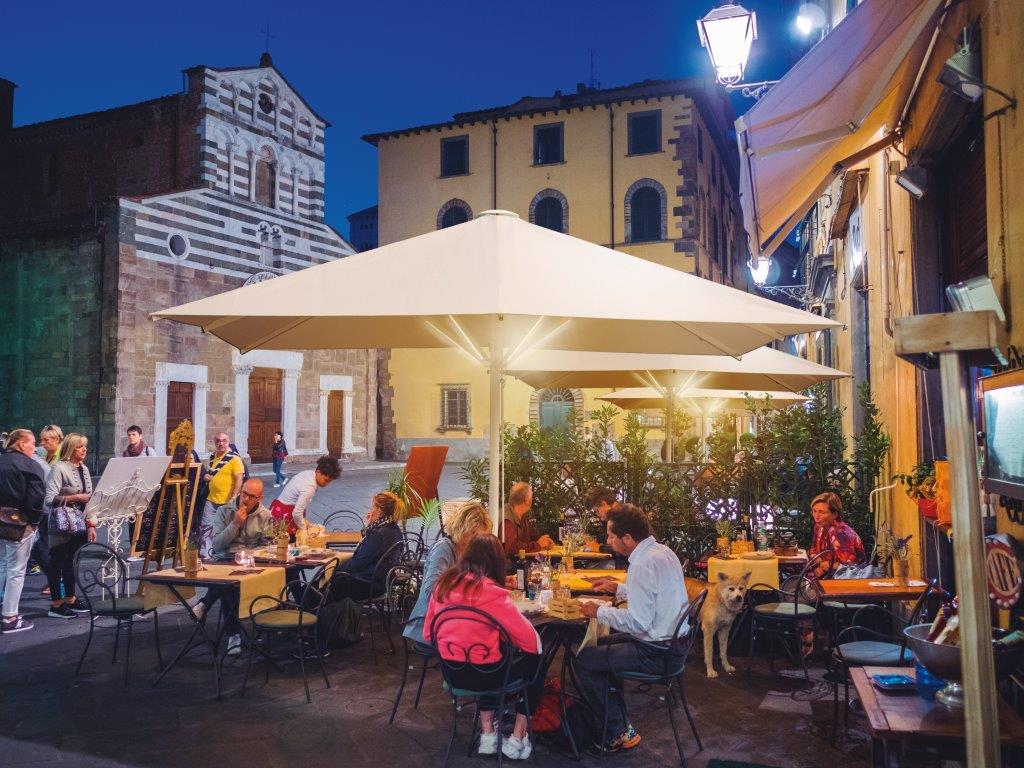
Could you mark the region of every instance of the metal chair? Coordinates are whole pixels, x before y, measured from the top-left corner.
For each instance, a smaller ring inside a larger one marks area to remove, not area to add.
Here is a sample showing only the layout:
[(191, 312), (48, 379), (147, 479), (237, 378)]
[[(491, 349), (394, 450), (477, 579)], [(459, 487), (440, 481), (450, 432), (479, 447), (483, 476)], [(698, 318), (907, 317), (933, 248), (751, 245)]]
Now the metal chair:
[(158, 618), (156, 608), (146, 608), (141, 598), (129, 593), (128, 584), (138, 579), (129, 578), (129, 564), (112, 547), (98, 543), (89, 543), (79, 549), (74, 558), (74, 577), (78, 592), (89, 611), (89, 635), (74, 674), (79, 674), (91, 644), (97, 617), (116, 620), (112, 663), (116, 662), (120, 634), (123, 624), (127, 624), (127, 633), (124, 684), (128, 683), (133, 624), (136, 616), (152, 614), (158, 659), (161, 671), (163, 664), (160, 642)]
[[(844, 686), (844, 729), (848, 727), (850, 698), (848, 672), (850, 667), (863, 666), (898, 667), (913, 663), (914, 657), (902, 632), (903, 628), (918, 623), (926, 602), (932, 592), (944, 592), (934, 579), (925, 589), (914, 605), (907, 619), (879, 605), (867, 604), (854, 613), (851, 625), (838, 634), (830, 661), (830, 674), (833, 684), (833, 718), (832, 743), (836, 741), (838, 726), (838, 694), (840, 675)], [(892, 635), (859, 624), (864, 617), (873, 613), (879, 614), (900, 630), (898, 634)]]
[[(675, 707), (681, 704), (700, 752), (703, 748), (695, 723), (687, 705), (682, 678), (689, 655), (697, 635), (699, 615), (709, 590), (704, 589), (687, 607), (677, 624), (671, 640), (655, 642), (632, 638), (630, 642), (640, 645), (660, 658), (664, 666), (656, 673), (610, 670), (605, 691), (600, 753), (602, 757), (606, 754), (608, 715), (608, 701), (610, 693), (623, 691), (613, 684), (613, 680), (638, 682), (644, 685), (661, 685), (666, 687), (665, 700), (681, 766), (685, 768), (685, 758), (675, 717)], [(688, 633), (680, 636), (683, 626), (689, 621)], [(676, 703), (676, 690), (679, 697), (679, 704)]]
[(793, 661), (793, 656), (785, 640), (793, 637), (796, 647), (796, 654), (806, 679), (810, 681), (805, 659), (800, 647), (802, 623), (810, 622), (814, 627), (819, 612), (820, 590), (814, 581), (807, 576), (823, 560), (821, 556), (832, 552), (819, 554), (810, 560), (799, 575), (788, 577), (779, 588), (763, 583), (751, 585), (747, 590), (748, 601), (754, 594), (771, 592), (773, 599), (747, 607), (750, 617), (750, 635), (746, 673), (750, 672), (756, 636), (762, 631), (769, 636), (768, 656), (770, 669), (774, 672), (774, 644), (778, 642)]
[[(373, 612), (377, 610), (392, 656), (396, 652), (390, 632), (390, 623), (387, 611), (386, 577), (391, 568), (398, 564), (405, 541), (399, 540), (387, 548), (374, 567), (369, 584), (371, 593), (370, 597), (354, 600), (366, 614), (374, 662), (378, 663), (373, 626)], [(335, 575), (335, 580), (346, 578), (367, 585), (365, 580), (357, 579), (344, 571)]]
[[(445, 634), (444, 626), (449, 622), (473, 623), (483, 636), (496, 632), (501, 661), (484, 668), (470, 659), (471, 652), (480, 645), (457, 649), (442, 642), (442, 647), (456, 655), (456, 660), (446, 659), (438, 653), (437, 663), (451, 696), (452, 708), (452, 730), (443, 766), (448, 766), (452, 746), (457, 735), (458, 698), (473, 698), (476, 709), (470, 742), (470, 752), (476, 740), (481, 698), (498, 698), (496, 730), (497, 734), (497, 756), (499, 768), (503, 765), (501, 717), (507, 702), (521, 696), (526, 701), (526, 689), (535, 680), (526, 678), (512, 679), (511, 672), (517, 660), (525, 654), (514, 646), (506, 630), (491, 616), (482, 610), (468, 606), (452, 606), (442, 610), (435, 615), (431, 624), (430, 638), (434, 638), (435, 651), (438, 645), (437, 638)], [(458, 682), (460, 673), (469, 671), (492, 676), (497, 685), (486, 690), (476, 690), (460, 687)], [(532, 738), (532, 715), (527, 701), (526, 714), (528, 733)]]
[[(406, 624), (409, 610), (417, 601), (421, 586), (419, 573), (403, 564), (389, 570), (387, 592), (389, 604), (389, 613), (392, 619), (399, 618), (398, 624), (401, 628)], [(431, 646), (421, 642), (409, 641), (404, 635), (400, 637), (403, 649), (403, 668), (402, 677), (388, 723), (393, 724), (407, 681), (408, 674), (412, 666), (410, 662), (414, 658), (422, 660), (419, 681), (414, 702), (414, 709), (418, 708), (427, 670), (431, 662), (436, 660), (436, 654)]]
[[(241, 695), (245, 696), (248, 678), (261, 634), (266, 638), (283, 634), (294, 634), (298, 647), (298, 656), (307, 702), (312, 703), (305, 667), (305, 655), (304, 640), (312, 633), (313, 648), (318, 649), (319, 613), (328, 597), (336, 561), (332, 560), (319, 567), (305, 583), (297, 580), (285, 585), (278, 597), (266, 595), (254, 598), (251, 602), (249, 608), (253, 630)], [(321, 654), (315, 653), (328, 689), (330, 684)], [(287, 597), (293, 589), (301, 589), (301, 598), (296, 602), (289, 601)], [(256, 613), (252, 613), (257, 603), (270, 601), (270, 605)], [(270, 657), (265, 653), (266, 660), (265, 682), (269, 681)]]
[[(329, 514), (322, 522), (326, 531), (336, 530), (346, 532), (350, 532), (361, 531), (365, 526), (363, 516), (353, 510), (341, 509)], [(332, 530), (331, 525), (338, 526)]]

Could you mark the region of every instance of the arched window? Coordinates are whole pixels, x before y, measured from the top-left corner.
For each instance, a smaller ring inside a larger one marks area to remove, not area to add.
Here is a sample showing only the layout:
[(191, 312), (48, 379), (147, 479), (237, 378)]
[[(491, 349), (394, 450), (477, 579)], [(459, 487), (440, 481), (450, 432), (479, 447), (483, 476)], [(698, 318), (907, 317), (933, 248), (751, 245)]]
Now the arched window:
[(529, 218), (530, 222), (557, 232), (564, 233), (568, 232), (568, 202), (564, 195), (557, 190), (548, 188), (538, 193), (531, 202), (529, 210)]
[(272, 152), (265, 146), (260, 151), (256, 157), (255, 180), (255, 203), (269, 207), (275, 207), (276, 173), (276, 166)]
[(627, 243), (651, 242), (665, 240), (667, 236), (666, 194), (663, 186), (657, 181), (648, 178), (637, 180), (627, 191), (624, 208), (625, 220), (625, 239)]
[(566, 389), (545, 389), (540, 393), (539, 412), (539, 424), (541, 428), (562, 428), (570, 426), (575, 405), (575, 399), (572, 392)]
[(448, 201), (440, 208), (437, 215), (436, 226), (439, 230), (467, 222), (472, 216), (472, 211), (469, 205), (465, 201), (456, 198)]

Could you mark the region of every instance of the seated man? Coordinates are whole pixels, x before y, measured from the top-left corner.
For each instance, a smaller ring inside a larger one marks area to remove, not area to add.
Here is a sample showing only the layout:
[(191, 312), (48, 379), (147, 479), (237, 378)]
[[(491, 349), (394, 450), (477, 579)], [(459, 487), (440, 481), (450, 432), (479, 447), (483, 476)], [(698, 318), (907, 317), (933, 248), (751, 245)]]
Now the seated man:
[[(262, 503), (264, 486), (261, 479), (251, 478), (243, 484), (238, 499), (220, 506), (216, 511), (213, 523), (212, 547), (215, 559), (228, 557), (239, 549), (254, 547), (269, 541), (272, 514)], [(241, 652), (241, 632), (237, 606), (226, 607), (230, 601), (223, 600), (229, 593), (228, 588), (209, 588), (206, 594), (192, 609), (200, 620), (216, 601), (221, 600), (226, 633), (228, 637), (227, 654), (236, 655)]]
[(553, 539), (546, 534), (536, 536), (527, 514), (532, 507), (533, 495), (532, 489), (527, 482), (516, 482), (512, 487), (503, 510), (503, 539), (506, 556), (515, 557), (519, 551), (534, 552), (554, 545)]
[[(621, 634), (610, 636), (608, 643), (586, 649), (575, 658), (574, 665), (581, 687), (601, 719), (607, 673), (614, 670), (658, 673), (663, 670), (663, 660), (645, 648), (629, 641), (633, 638), (649, 641), (663, 641), (671, 638), (678, 622), (688, 603), (681, 564), (673, 551), (654, 540), (647, 515), (633, 504), (620, 504), (611, 509), (607, 516), (608, 543), (618, 555), (628, 557), (629, 567), (625, 585), (609, 579), (597, 580), (593, 586), (595, 591), (615, 593), (619, 600), (628, 600), (628, 608), (584, 603), (582, 613), (589, 618), (595, 618)], [(634, 748), (640, 741), (640, 737), (628, 720), (621, 692), (609, 696), (608, 726), (609, 740), (604, 746), (609, 751)]]

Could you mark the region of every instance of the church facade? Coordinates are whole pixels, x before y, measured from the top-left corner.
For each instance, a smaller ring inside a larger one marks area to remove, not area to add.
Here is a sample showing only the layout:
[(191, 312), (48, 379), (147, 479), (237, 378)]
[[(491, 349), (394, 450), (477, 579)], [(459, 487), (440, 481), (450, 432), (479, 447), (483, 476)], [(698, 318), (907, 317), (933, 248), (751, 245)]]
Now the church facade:
[(254, 461), (268, 460), (273, 431), (281, 430), (293, 457), (327, 454), (358, 456), (376, 442), (376, 368), (371, 350), (240, 352), (198, 329), (148, 319), (151, 312), (349, 255), (354, 249), (324, 219), (325, 120), (314, 111), (264, 54), (258, 67), (222, 68), (199, 66), (184, 70), (184, 91), (133, 105), (12, 128), (13, 84), (0, 80), (0, 165), (9, 181), (0, 192), (0, 277), (9, 298), (7, 342), (0, 346), (0, 424), (35, 428), (51, 422), (88, 435), (101, 461), (119, 450), (127, 425), (140, 424), (149, 443), (161, 448), (180, 417), (194, 420), (199, 451), (209, 451), (215, 432), (227, 431), (242, 453)]

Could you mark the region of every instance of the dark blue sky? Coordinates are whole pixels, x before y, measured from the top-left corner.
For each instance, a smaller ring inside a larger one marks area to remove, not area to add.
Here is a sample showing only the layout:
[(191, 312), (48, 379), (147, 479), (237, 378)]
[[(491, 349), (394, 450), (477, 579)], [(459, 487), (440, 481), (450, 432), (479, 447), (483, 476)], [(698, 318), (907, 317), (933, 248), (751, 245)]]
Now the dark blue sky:
[[(0, 51), (0, 75), (19, 84), (15, 94), (15, 125), (137, 102), (182, 89), (181, 70), (193, 65), (234, 66), (256, 64), (265, 42), (260, 31), (269, 19), (273, 36), (269, 45), (276, 65), (319, 113), (333, 124), (327, 135), (327, 219), (347, 234), (346, 214), (377, 202), (376, 149), (358, 139), (362, 134), (445, 120), (455, 112), (506, 104), (521, 97), (571, 89), (590, 78), (590, 50), (595, 51), (595, 77), (605, 87), (647, 79), (710, 74), (710, 64), (698, 41), (695, 20), (714, 6), (716, 0), (550, 0), (411, 2), (202, 2), (146, 3), (140, 2), (42, 3), (17, 0), (5, 9)], [(760, 36), (748, 67), (748, 81), (779, 74), (798, 45), (791, 27), (797, 0), (743, 0), (746, 7), (758, 12)]]

